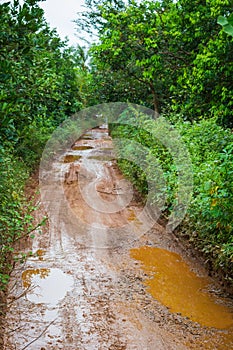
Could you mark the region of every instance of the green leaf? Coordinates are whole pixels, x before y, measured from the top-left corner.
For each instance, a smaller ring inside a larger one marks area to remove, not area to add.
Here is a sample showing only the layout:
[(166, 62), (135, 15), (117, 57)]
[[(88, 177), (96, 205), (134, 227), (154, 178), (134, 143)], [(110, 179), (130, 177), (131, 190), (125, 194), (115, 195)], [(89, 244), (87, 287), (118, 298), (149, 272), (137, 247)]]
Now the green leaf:
[(230, 24), (223, 26), (223, 28), (224, 32), (232, 36), (233, 36), (233, 26)]
[(228, 24), (229, 22), (232, 26), (233, 24), (233, 12), (228, 18)]
[(227, 25), (228, 24), (228, 20), (223, 16), (219, 16), (217, 20), (217, 23), (223, 26)]
[(233, 36), (233, 14), (232, 14), (227, 18), (223, 16), (219, 16), (217, 22), (218, 24), (222, 25), (223, 29), (224, 32), (232, 36)]

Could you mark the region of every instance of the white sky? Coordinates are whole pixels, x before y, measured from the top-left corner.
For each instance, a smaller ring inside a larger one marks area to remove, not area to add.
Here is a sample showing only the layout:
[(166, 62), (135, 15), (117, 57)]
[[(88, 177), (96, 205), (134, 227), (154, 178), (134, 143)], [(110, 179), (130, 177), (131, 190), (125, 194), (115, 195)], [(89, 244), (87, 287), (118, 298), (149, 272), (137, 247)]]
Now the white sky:
[[(77, 19), (77, 13), (85, 11), (84, 4), (85, 6), (85, 0), (46, 0), (37, 4), (43, 9), (46, 20), (50, 25), (51, 29), (56, 29), (59, 35), (63, 40), (67, 36), (69, 40), (69, 45), (74, 45), (75, 47), (78, 43), (84, 45), (86, 44), (76, 36), (77, 32), (76, 28), (76, 24), (71, 21)], [(13, 2), (13, 0), (0, 0), (0, 4), (8, 1)], [(86, 35), (85, 34), (85, 38), (93, 42), (93, 39)], [(20, 0), (20, 4), (22, 4), (24, 0)]]
[(85, 0), (48, 0), (39, 3), (42, 9), (43, 8), (45, 13), (45, 17), (47, 21), (50, 25), (52, 29), (56, 28), (59, 35), (63, 40), (67, 36), (69, 40), (69, 45), (77, 45), (78, 43), (82, 44), (75, 34), (77, 32), (76, 28), (76, 24), (71, 22), (77, 18), (77, 13), (86, 10), (81, 6), (85, 5)]

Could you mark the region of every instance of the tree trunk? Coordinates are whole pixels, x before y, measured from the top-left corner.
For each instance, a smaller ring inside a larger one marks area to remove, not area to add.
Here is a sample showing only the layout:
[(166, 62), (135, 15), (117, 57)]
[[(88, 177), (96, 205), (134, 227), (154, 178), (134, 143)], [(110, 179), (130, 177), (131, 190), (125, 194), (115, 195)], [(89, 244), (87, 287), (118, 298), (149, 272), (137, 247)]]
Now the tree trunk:
[(155, 113), (154, 118), (157, 119), (155, 118), (159, 117), (159, 102), (158, 97), (153, 84), (154, 83), (150, 82), (150, 88), (153, 98), (153, 104)]

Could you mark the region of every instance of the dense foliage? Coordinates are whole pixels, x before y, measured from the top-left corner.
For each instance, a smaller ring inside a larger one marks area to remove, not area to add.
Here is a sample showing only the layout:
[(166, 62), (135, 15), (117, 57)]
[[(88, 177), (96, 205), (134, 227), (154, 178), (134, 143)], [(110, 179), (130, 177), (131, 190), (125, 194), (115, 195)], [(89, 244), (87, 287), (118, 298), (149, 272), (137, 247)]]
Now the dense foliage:
[[(233, 220), (232, 215), (233, 207), (233, 136), (231, 132), (222, 128), (216, 124), (215, 120), (211, 119), (192, 123), (179, 120), (175, 122), (174, 126), (184, 141), (190, 154), (194, 179), (193, 194), (185, 219), (177, 230), (177, 234), (185, 237), (207, 256), (207, 260), (211, 263), (214, 269), (222, 269), (229, 280), (232, 278), (233, 238)], [(158, 161), (162, 171), (162, 176), (166, 184), (163, 188), (163, 182), (156, 180), (159, 189), (155, 193), (155, 203), (162, 195), (167, 199), (163, 211), (164, 217), (169, 217), (176, 205), (177, 195), (178, 169), (171, 154), (157, 138), (152, 136), (154, 129), (158, 127), (152, 121), (150, 122), (142, 116), (137, 119), (138, 127), (132, 127), (119, 124), (112, 124), (112, 134), (113, 138), (132, 140), (148, 148), (149, 151), (143, 163), (143, 170), (129, 160), (129, 154), (134, 154), (134, 157), (139, 158), (140, 154), (135, 155), (136, 149), (129, 143), (118, 149), (119, 165), (124, 173), (145, 197), (147, 193), (147, 183), (153, 182), (156, 174), (153, 164)], [(132, 121), (135, 126), (135, 115)], [(148, 127), (152, 131), (148, 134)], [(129, 116), (126, 123), (130, 122)]]
[(22, 4), (18, 1), (0, 3), (0, 22), (1, 26), (0, 41), (1, 50), (0, 57), (1, 64), (0, 87), (1, 114), (0, 121), (0, 249), (1, 256), (0, 263), (0, 277), (1, 289), (6, 286), (11, 268), (11, 262), (8, 258), (13, 249), (14, 243), (22, 236), (29, 234), (33, 229), (32, 217), (30, 213), (33, 209), (30, 204), (26, 202), (23, 193), (25, 182), (31, 172), (38, 163), (45, 144), (51, 133), (63, 120), (81, 108), (83, 99), (80, 92), (80, 75), (83, 74), (80, 59), (80, 49), (69, 48), (58, 36), (55, 31), (50, 29), (44, 18), (44, 11), (40, 8), (37, 0), (25, 0)]
[(4, 289), (9, 280), (9, 275), (12, 269), (12, 255), (14, 251), (14, 245), (19, 239), (28, 235), (34, 230), (32, 213), (33, 208), (26, 200), (23, 193), (25, 181), (28, 177), (28, 172), (24, 164), (13, 157), (13, 156), (6, 152), (7, 153), (1, 154), (1, 159), (0, 176), (1, 180), (0, 185), (0, 261), (0, 275), (1, 289)]
[(17, 149), (17, 154), (23, 157), (31, 164), (34, 157), (38, 156), (43, 146), (46, 137), (51, 129), (60, 124), (67, 116), (75, 112), (80, 106), (78, 95), (76, 71), (69, 50), (54, 32), (49, 29), (43, 17), (43, 11), (38, 5), (36, 0), (25, 1), (22, 6), (15, 0), (11, 8), (10, 3), (1, 4), (1, 32), (0, 43), (2, 48), (1, 53), (1, 109), (2, 114), (0, 136), (2, 142), (10, 141)]
[(143, 104), (160, 112), (167, 112), (174, 111), (182, 114), (189, 120), (216, 116), (219, 124), (226, 126), (233, 126), (233, 106), (232, 87), (233, 65), (232, 59), (233, 53), (233, 38), (224, 32), (217, 22), (219, 15), (228, 17), (233, 7), (233, 0), (197, 0), (190, 2), (185, 0), (171, 1), (128, 1), (128, 5), (121, 1), (102, 1), (98, 2), (89, 0), (88, 4), (93, 6), (92, 10), (79, 19), (78, 23), (82, 23), (88, 28), (87, 24), (92, 25), (99, 32), (99, 42), (92, 46), (91, 51), (96, 72), (94, 77), (96, 85), (96, 92), (100, 100), (111, 101), (128, 101)]

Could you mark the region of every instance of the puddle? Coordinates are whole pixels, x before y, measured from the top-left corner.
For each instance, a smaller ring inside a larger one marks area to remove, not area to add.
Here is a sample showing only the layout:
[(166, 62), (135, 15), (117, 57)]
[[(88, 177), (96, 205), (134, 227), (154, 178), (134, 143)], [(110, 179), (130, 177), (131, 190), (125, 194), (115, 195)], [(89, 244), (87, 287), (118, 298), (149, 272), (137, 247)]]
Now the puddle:
[(137, 217), (134, 210), (130, 209), (128, 209), (128, 214), (129, 214), (127, 218), (128, 221), (134, 224), (135, 224), (136, 227), (140, 227), (142, 224), (142, 223)]
[(92, 134), (87, 133), (80, 138), (83, 140), (93, 140)]
[(43, 260), (43, 256), (44, 256), (46, 252), (42, 249), (38, 249), (35, 253), (35, 256), (39, 258), (39, 260)]
[(94, 138), (90, 136), (84, 136), (83, 135), (82, 140), (94, 140)]
[(66, 163), (70, 163), (80, 159), (81, 158), (83, 157), (79, 155), (66, 155), (64, 158), (63, 162)]
[(233, 309), (224, 305), (224, 300), (206, 291), (211, 281), (207, 278), (202, 278), (197, 276), (182, 259), (178, 254), (162, 249), (144, 246), (146, 247), (131, 249), (130, 253), (131, 257), (142, 262), (142, 268), (152, 277), (145, 281), (145, 285), (148, 286), (148, 290), (154, 298), (169, 308), (171, 312), (178, 313), (206, 327), (213, 327), (219, 329), (227, 329), (233, 326)]
[(47, 303), (53, 305), (57, 305), (58, 301), (64, 298), (67, 292), (71, 290), (74, 282), (72, 276), (66, 274), (59, 269), (55, 268), (51, 269), (43, 268), (36, 269), (31, 269), (25, 270), (22, 274), (22, 281), (24, 289), (32, 287), (32, 290), (29, 290), (27, 294), (27, 299), (33, 302), (38, 304), (43, 303)]
[(91, 159), (99, 161), (113, 161), (114, 159), (114, 157), (113, 156), (105, 155), (100, 155), (98, 156), (91, 156), (87, 158), (90, 159)]
[(88, 146), (82, 145), (84, 146), (74, 146), (73, 145), (72, 150), (81, 150), (79, 151), (85, 150), (89, 150), (94, 148), (92, 146)]
[(112, 151), (115, 149), (112, 147), (104, 147), (99, 149), (101, 151)]

